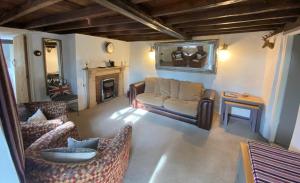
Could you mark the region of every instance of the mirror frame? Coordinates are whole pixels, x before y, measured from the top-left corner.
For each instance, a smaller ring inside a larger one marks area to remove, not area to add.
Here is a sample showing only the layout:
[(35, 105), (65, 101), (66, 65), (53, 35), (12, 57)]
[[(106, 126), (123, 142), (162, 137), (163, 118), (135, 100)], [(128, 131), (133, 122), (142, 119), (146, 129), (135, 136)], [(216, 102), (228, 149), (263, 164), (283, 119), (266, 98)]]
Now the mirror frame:
[(48, 90), (47, 74), (46, 57), (45, 53), (44, 44), (45, 40), (54, 40), (58, 42), (59, 42), (59, 47), (60, 51), (59, 52), (60, 56), (59, 56), (61, 64), (60, 62), (60, 70), (61, 68), (60, 72), (62, 80), (64, 78), (63, 65), (62, 47), (62, 41), (60, 39), (46, 38), (42, 38), (42, 49), (44, 64), (44, 73), (46, 90), (46, 94), (49, 95)]

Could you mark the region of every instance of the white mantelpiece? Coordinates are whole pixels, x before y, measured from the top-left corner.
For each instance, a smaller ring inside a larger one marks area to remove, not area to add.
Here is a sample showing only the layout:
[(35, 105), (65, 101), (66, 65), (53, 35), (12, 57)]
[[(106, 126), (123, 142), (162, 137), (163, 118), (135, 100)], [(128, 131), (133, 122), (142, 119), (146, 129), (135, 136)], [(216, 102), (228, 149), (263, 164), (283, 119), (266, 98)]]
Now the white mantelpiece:
[(88, 107), (91, 108), (97, 105), (96, 96), (96, 78), (97, 76), (101, 76), (113, 74), (119, 74), (118, 91), (118, 96), (123, 95), (123, 82), (124, 84), (123, 77), (123, 71), (122, 67), (108, 67), (106, 68), (89, 68), (87, 69), (88, 73), (88, 96), (87, 94)]

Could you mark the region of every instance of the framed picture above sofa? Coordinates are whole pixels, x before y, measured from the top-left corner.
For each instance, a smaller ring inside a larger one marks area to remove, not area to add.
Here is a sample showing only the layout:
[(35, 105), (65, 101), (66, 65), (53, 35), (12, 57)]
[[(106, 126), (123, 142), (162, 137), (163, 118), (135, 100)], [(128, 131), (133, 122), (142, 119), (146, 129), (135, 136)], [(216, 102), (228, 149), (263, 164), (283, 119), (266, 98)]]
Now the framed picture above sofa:
[(197, 72), (216, 73), (216, 67), (217, 51), (219, 40), (200, 40), (198, 41), (193, 41), (171, 42), (165, 42), (155, 43), (155, 49), (156, 57), (155, 55), (156, 65), (156, 69), (165, 70), (173, 70), (191, 72)]

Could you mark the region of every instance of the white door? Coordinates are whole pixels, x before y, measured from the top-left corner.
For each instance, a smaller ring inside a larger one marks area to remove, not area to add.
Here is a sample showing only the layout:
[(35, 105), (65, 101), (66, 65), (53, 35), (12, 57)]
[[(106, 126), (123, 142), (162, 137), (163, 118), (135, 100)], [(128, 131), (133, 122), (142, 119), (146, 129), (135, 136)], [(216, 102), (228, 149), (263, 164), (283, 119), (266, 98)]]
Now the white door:
[(28, 83), (29, 79), (27, 69), (28, 71), (28, 64), (27, 55), (25, 51), (26, 47), (26, 39), (25, 35), (19, 35), (15, 37), (14, 37), (13, 41), (14, 49), (14, 55), (15, 73), (15, 77), (16, 95), (16, 99), (17, 103), (21, 103), (28, 102), (30, 101), (29, 94), (29, 85)]

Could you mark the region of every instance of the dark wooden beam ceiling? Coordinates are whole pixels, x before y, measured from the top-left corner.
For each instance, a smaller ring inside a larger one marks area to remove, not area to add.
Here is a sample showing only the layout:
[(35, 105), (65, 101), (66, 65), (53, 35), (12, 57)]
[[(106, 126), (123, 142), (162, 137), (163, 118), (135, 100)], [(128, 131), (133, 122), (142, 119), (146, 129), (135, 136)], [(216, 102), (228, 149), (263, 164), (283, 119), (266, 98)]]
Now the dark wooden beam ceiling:
[(135, 7), (134, 4), (131, 4), (127, 2), (120, 0), (92, 0), (95, 2), (107, 8), (117, 12), (132, 19), (141, 23), (160, 32), (164, 33), (170, 36), (174, 37), (178, 39), (187, 39), (189, 38), (185, 35), (162, 23), (156, 20), (150, 16)]
[(63, 13), (56, 15), (49, 16), (49, 17), (38, 20), (31, 23), (27, 26), (26, 27), (27, 29), (31, 29), (58, 24), (80, 20), (98, 16), (104, 16), (115, 15), (118, 13), (109, 10), (105, 8), (97, 6), (92, 5), (85, 8), (71, 11), (69, 12)]
[(161, 34), (156, 34), (158, 35), (143, 35), (139, 36), (135, 35), (134, 36), (130, 35), (122, 36), (118, 36), (108, 37), (111, 38), (120, 40), (131, 41), (139, 41), (144, 40), (142, 41), (155, 40), (174, 40), (174, 38), (170, 36)]
[(0, 25), (2, 25), (12, 21), (21, 17), (29, 14), (41, 9), (59, 2), (63, 0), (35, 0), (33, 1), (28, 1), (24, 4), (17, 8), (9, 12), (4, 14), (0, 19)]
[(222, 8), (218, 8), (213, 11), (207, 11), (191, 13), (187, 13), (183, 15), (165, 17), (164, 19), (166, 23), (171, 25), (174, 24), (178, 24), (182, 23), (193, 22), (201, 20), (217, 19), (219, 18), (234, 17), (248, 15), (253, 15), (271, 12), (278, 12), (286, 10), (291, 10), (295, 9), (300, 8), (300, 0), (299, 3), (293, 3), (289, 1), (288, 2), (284, 1), (267, 1), (268, 3), (259, 4), (251, 5), (245, 5), (229, 7)]
[(190, 32), (202, 30), (212, 30), (225, 29), (242, 28), (248, 28), (253, 27), (266, 26), (281, 27), (289, 21), (283, 20), (284, 21), (277, 20), (275, 21), (260, 21), (248, 23), (237, 23), (221, 25), (200, 25), (192, 27), (184, 28), (179, 29), (182, 30), (184, 32)]
[(251, 29), (259, 29), (266, 30), (264, 29), (271, 30), (275, 30), (281, 28), (283, 28), (284, 24), (276, 24), (274, 25), (264, 25), (250, 26), (246, 26), (228, 27), (220, 27), (216, 28), (214, 27), (200, 28), (196, 28), (192, 30), (188, 29), (185, 29), (184, 32), (185, 32), (192, 35), (198, 32), (221, 31), (227, 31), (225, 30), (231, 31), (239, 29), (238, 30), (246, 29), (244, 30)]
[(150, 28), (143, 25), (144, 24), (136, 23), (127, 23), (129, 24), (115, 25), (114, 25), (102, 27), (89, 28), (76, 30), (66, 31), (62, 31), (57, 33), (63, 34), (74, 33), (82, 33), (86, 34), (90, 33), (105, 32), (121, 31), (132, 30), (141, 30), (146, 29), (151, 30)]
[(151, 12), (151, 15), (155, 17), (162, 16), (178, 14), (187, 13), (197, 11), (201, 11), (209, 9), (214, 8), (225, 6), (232, 5), (240, 3), (250, 1), (248, 0), (224, 0), (204, 1), (194, 0), (192, 1), (183, 1), (179, 3), (176, 3), (176, 2), (170, 5), (169, 5), (155, 9)]
[(178, 28), (193, 27), (196, 25), (220, 25), (236, 23), (249, 23), (259, 21), (274, 21), (279, 20), (279, 21), (283, 19), (290, 20), (296, 19), (300, 14), (300, 9), (296, 9), (294, 10), (283, 11), (275, 12), (271, 12), (258, 14), (250, 15), (234, 16), (219, 18), (215, 19), (201, 20), (195, 21), (191, 23), (191, 22), (176, 24), (173, 25), (173, 27)]
[(235, 28), (237, 29), (225, 30), (213, 30), (205, 31), (201, 31), (190, 33), (190, 35), (194, 36), (192, 37), (197, 36), (203, 36), (216, 35), (227, 34), (242, 33), (251, 32), (268, 31), (274, 31), (277, 29), (273, 28), (245, 28), (247, 29), (243, 28)]
[(80, 29), (96, 27), (100, 27), (112, 25), (117, 25), (130, 23), (134, 23), (135, 21), (126, 17), (118, 15), (116, 16), (104, 17), (96, 18), (92, 18), (89, 20), (84, 20), (57, 25), (48, 27), (46, 27), (43, 29), (49, 32), (56, 32), (63, 31)]
[(117, 31), (111, 31), (101, 32), (93, 33), (90, 35), (99, 36), (107, 36), (105, 37), (111, 36), (115, 36), (132, 35), (148, 35), (160, 33), (152, 29), (142, 29), (140, 30), (133, 30)]

